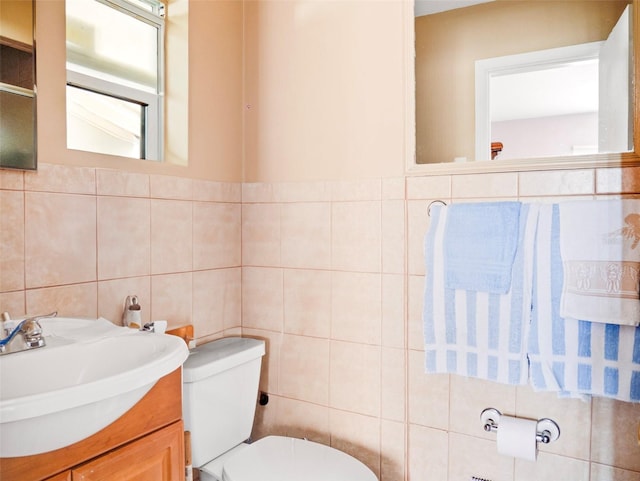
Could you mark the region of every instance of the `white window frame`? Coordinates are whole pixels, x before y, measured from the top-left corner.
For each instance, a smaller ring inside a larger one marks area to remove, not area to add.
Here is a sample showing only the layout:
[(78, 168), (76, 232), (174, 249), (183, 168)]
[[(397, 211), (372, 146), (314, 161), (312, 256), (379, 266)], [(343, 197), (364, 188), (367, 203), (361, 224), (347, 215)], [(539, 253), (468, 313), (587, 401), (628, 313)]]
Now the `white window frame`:
[(94, 0), (100, 3), (117, 10), (138, 20), (157, 28), (157, 80), (157, 92), (153, 93), (131, 87), (67, 69), (67, 85), (141, 105), (143, 109), (141, 130), (144, 142), (141, 146), (140, 157), (147, 160), (162, 161), (164, 153), (164, 82), (165, 78), (164, 61), (164, 37), (165, 33), (164, 10), (164, 4), (157, 0), (139, 0), (152, 6), (152, 11), (147, 11), (126, 0)]

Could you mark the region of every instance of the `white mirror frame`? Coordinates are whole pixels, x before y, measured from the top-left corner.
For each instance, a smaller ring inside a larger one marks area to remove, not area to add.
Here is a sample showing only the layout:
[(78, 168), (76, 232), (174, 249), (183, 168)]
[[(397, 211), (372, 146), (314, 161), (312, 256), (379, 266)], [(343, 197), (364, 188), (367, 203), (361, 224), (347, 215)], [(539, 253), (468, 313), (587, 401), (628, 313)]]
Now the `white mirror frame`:
[(585, 169), (591, 168), (640, 166), (640, 39), (637, 34), (640, 34), (640, 0), (633, 0), (633, 31), (635, 35), (633, 40), (634, 76), (633, 101), (633, 138), (634, 152), (610, 153), (574, 156), (507, 160), (494, 160), (458, 163), (416, 164), (415, 88), (415, 24), (413, 0), (407, 0), (406, 5), (405, 42), (407, 46), (406, 69), (406, 140), (406, 175), (433, 175), (508, 172), (550, 170)]

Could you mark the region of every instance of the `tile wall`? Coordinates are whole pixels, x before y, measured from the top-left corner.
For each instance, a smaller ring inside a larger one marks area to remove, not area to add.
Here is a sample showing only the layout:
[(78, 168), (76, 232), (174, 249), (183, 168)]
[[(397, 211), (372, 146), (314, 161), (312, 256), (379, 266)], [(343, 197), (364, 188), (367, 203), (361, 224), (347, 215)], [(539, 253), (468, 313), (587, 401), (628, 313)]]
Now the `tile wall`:
[[(428, 205), (434, 198), (450, 202), (505, 199), (544, 201), (640, 194), (640, 169), (607, 169), (397, 178), (356, 182), (330, 182), (231, 184), (43, 164), (37, 173), (0, 170), (0, 311), (42, 313), (55, 306), (64, 315), (103, 316), (118, 322), (124, 296), (137, 293), (141, 300), (144, 320), (168, 318), (170, 327), (192, 322), (201, 341), (239, 332), (266, 340), (268, 354), (263, 364), (262, 389), (270, 394), (269, 405), (258, 408), (254, 436), (276, 433), (305, 437), (343, 449), (364, 461), (384, 481), (418, 480), (468, 481), (472, 475), (497, 481), (561, 480), (590, 481), (637, 481), (640, 477), (640, 447), (637, 440), (640, 406), (597, 398), (591, 402), (557, 399), (554, 395), (455, 376), (423, 374), (421, 320), (423, 276), (422, 241), (429, 222)], [(561, 440), (542, 449), (536, 464), (496, 455), (495, 436), (483, 433), (478, 414), (487, 406), (522, 417), (551, 417), (561, 425)]]
[(180, 178), (118, 172), (113, 170), (42, 164), (37, 172), (0, 171), (0, 311), (8, 311), (14, 315), (43, 313), (58, 309), (60, 316), (101, 316), (120, 324), (124, 299), (128, 295), (137, 295), (142, 306), (142, 321), (167, 319), (171, 327), (193, 322), (199, 338), (218, 337), (228, 332), (239, 332), (241, 324), (240, 298), (241, 294), (241, 184), (194, 181)]

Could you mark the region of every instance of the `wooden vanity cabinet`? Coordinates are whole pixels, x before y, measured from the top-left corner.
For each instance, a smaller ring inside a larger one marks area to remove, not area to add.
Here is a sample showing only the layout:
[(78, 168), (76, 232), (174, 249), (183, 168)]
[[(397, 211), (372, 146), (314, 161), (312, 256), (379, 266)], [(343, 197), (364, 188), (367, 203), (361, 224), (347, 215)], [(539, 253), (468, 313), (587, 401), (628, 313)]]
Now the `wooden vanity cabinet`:
[(99, 432), (71, 446), (41, 454), (14, 458), (0, 458), (0, 480), (7, 481), (184, 481), (184, 431), (182, 419), (182, 383), (181, 368), (161, 378), (139, 402), (120, 418)]

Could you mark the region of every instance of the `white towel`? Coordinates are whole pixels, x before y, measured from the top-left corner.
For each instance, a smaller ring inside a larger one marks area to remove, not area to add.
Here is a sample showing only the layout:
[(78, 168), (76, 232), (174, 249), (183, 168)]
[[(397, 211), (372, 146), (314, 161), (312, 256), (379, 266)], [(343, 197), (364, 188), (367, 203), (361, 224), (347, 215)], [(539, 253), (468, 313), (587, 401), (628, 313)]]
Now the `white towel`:
[(535, 390), (557, 392), (564, 397), (577, 397), (602, 396), (632, 402), (640, 402), (640, 327), (624, 326), (564, 318), (560, 314), (560, 301), (562, 292), (563, 272), (560, 250), (558, 205), (541, 205), (540, 210), (535, 249), (534, 281), (531, 320), (528, 348), (530, 363), (530, 381)]
[(564, 274), (560, 311), (561, 317), (596, 322), (634, 326), (640, 324), (639, 274), (640, 270), (640, 200), (609, 200), (605, 201), (575, 201), (560, 203), (560, 243)]
[(447, 218), (447, 207), (434, 206), (432, 210), (432, 223), (425, 239), (426, 280), (423, 317), (425, 346), (425, 369), (427, 373), (452, 373), (510, 384), (526, 384), (528, 379), (528, 363), (526, 350), (527, 328), (530, 317), (533, 252), (538, 206), (524, 204), (519, 221), (519, 241), (513, 265), (511, 288), (506, 295), (446, 288), (442, 253), (444, 232)]

